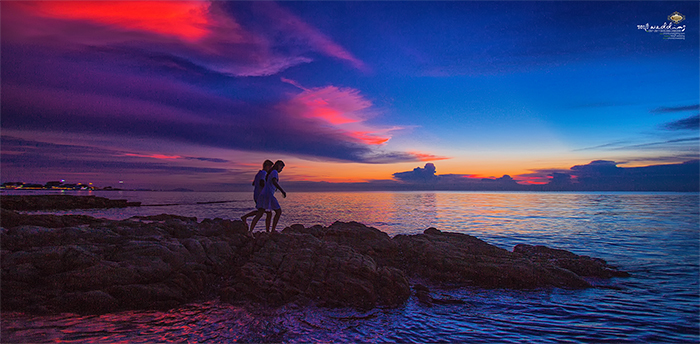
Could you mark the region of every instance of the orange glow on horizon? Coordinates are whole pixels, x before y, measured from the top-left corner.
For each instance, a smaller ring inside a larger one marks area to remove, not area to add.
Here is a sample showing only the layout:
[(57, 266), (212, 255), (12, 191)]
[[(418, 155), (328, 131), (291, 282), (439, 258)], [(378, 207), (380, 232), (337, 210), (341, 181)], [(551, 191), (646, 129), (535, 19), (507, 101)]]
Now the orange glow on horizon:
[(86, 20), (116, 26), (123, 28), (141, 30), (168, 36), (173, 36), (190, 41), (200, 39), (210, 33), (206, 26), (209, 22), (207, 17), (209, 4), (205, 2), (169, 1), (92, 1), (43, 1), (36, 3), (42, 15), (59, 19)]
[(462, 176), (462, 178), (475, 179), (491, 178), (488, 176), (481, 175), (475, 174), (468, 174), (470, 175), (466, 175)]

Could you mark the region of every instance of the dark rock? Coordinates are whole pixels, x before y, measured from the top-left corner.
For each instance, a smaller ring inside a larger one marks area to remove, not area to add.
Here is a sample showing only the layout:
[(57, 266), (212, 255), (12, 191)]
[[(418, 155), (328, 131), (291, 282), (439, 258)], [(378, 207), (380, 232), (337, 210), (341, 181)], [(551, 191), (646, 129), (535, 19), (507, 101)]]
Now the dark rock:
[(144, 221), (152, 221), (156, 222), (160, 221), (164, 221), (179, 220), (185, 222), (192, 222), (197, 223), (197, 217), (187, 217), (175, 215), (165, 214), (159, 214), (161, 215), (139, 216), (135, 216), (131, 218), (138, 219)]
[(415, 284), (414, 287), (415, 296), (416, 296), (420, 303), (428, 306), (432, 306), (433, 302), (433, 298), (430, 296), (430, 292), (429, 288), (425, 286), (420, 284)]
[[(50, 298), (49, 293), (37, 293), (32, 283), (22, 282), (8, 278), (3, 276), (1, 288), (2, 288), (2, 297), (0, 298), (1, 306), (3, 311), (10, 311), (14, 310), (29, 311), (33, 309), (43, 309), (48, 310), (46, 307), (47, 302)], [(3, 265), (3, 271), (6, 269)]]
[(433, 227), (430, 227), (424, 231), (424, 234), (427, 235), (438, 235), (442, 234), (442, 232)]
[[(259, 303), (276, 306), (292, 303), (304, 305), (313, 302), (320, 306), (370, 308), (377, 306), (398, 306), (411, 296), (409, 277), (430, 285), (473, 286), (496, 288), (526, 288), (549, 287), (583, 288), (591, 286), (581, 276), (607, 277), (625, 275), (601, 260), (554, 249), (519, 245), (511, 252), (495, 247), (469, 235), (443, 232), (431, 227), (419, 235), (400, 235), (393, 238), (378, 230), (355, 222), (337, 222), (328, 227), (292, 225), (279, 233), (258, 232), (252, 239), (241, 220), (206, 219), (199, 223), (193, 218), (165, 214), (119, 221), (80, 217), (45, 215), (26, 215), (2, 209), (2, 228), (0, 232), (1, 306), (4, 311), (101, 313), (130, 309), (165, 309), (198, 299), (217, 295), (226, 302)], [(413, 288), (417, 298), (426, 305), (462, 303), (462, 300), (433, 296), (427, 286), (416, 284)]]
[(549, 248), (544, 246), (535, 246), (523, 244), (519, 244), (514, 247), (513, 252), (522, 255), (539, 264), (551, 265), (571, 271), (579, 276), (588, 277), (600, 277), (604, 278), (619, 277), (628, 277), (629, 273), (623, 271), (619, 271), (617, 267), (609, 266), (605, 260), (598, 258), (593, 258), (586, 256), (579, 256), (565, 250)]
[(185, 295), (179, 290), (170, 287), (162, 283), (156, 283), (152, 284), (143, 284), (119, 285), (108, 288), (107, 292), (115, 297), (120, 303), (128, 308), (135, 309), (167, 309), (175, 307), (186, 301)]
[(322, 232), (321, 238), (326, 241), (332, 241), (342, 245), (346, 245), (352, 247), (359, 252), (370, 256), (376, 259), (380, 259), (388, 255), (393, 255), (396, 249), (396, 245), (387, 234), (376, 229), (357, 222), (350, 222), (346, 223), (340, 222), (336, 222)]
[(472, 236), (456, 233), (445, 233), (431, 227), (422, 235), (398, 235), (392, 239), (398, 246), (398, 253), (392, 257), (386, 257), (386, 262), (412, 275), (441, 285), (461, 285), (494, 288), (527, 288), (550, 287), (585, 288), (590, 287), (589, 283), (579, 276), (567, 270), (554, 267), (539, 265), (510, 252), (488, 244)]
[(309, 234), (318, 237), (324, 229), (324, 227), (319, 225), (317, 225), (307, 228), (300, 224), (295, 224), (291, 226), (284, 229), (283, 229), (282, 233), (288, 233)]
[(241, 267), (238, 274), (229, 284), (223, 296), (227, 301), (237, 301), (252, 300), (273, 305), (278, 305), (294, 301), (301, 297), (314, 300), (321, 305), (333, 307), (348, 307), (370, 308), (379, 305), (396, 305), (402, 303), (410, 294), (407, 280), (402, 272), (389, 267), (378, 267), (371, 257), (360, 254), (350, 247), (333, 242), (320, 240), (312, 235), (292, 233), (288, 231), (284, 234), (259, 235), (253, 244), (257, 247), (248, 262)]
[(47, 282), (46, 287), (53, 289), (73, 292), (78, 291), (100, 290), (115, 285), (145, 282), (147, 279), (142, 276), (134, 267), (127, 264), (120, 265), (119, 263), (103, 260), (99, 264), (92, 266), (86, 268), (57, 273), (47, 273)]
[[(2, 307), (7, 310), (38, 311), (91, 313), (121, 309), (168, 308), (204, 295), (215, 286), (212, 282), (229, 273), (225, 268), (231, 266), (234, 256), (234, 248), (225, 240), (234, 241), (236, 234), (225, 227), (220, 236), (210, 238), (196, 235), (197, 222), (191, 224), (192, 231), (190, 238), (180, 238), (176, 230), (190, 224), (178, 218), (166, 218), (163, 222), (119, 221), (104, 221), (91, 227), (47, 228), (32, 226), (21, 226), (2, 230)], [(23, 291), (6, 291), (16, 285), (20, 285)], [(109, 294), (114, 300), (107, 298), (103, 293)], [(139, 298), (145, 298), (147, 302), (140, 302)]]
[(423, 293), (429, 293), (430, 291), (430, 289), (428, 287), (421, 284), (415, 284), (413, 287), (416, 293), (420, 292)]
[(2, 270), (3, 273), (2, 278), (3, 281), (13, 281), (25, 283), (33, 284), (41, 280), (41, 272), (31, 263), (21, 263), (17, 264), (10, 264), (7, 268)]
[(248, 228), (242, 221), (238, 220), (233, 221), (217, 218), (215, 219), (204, 219), (198, 226), (198, 232), (205, 236), (236, 236), (240, 235), (247, 236), (248, 232)]
[(134, 206), (140, 206), (140, 202), (129, 202), (126, 200), (113, 200), (101, 197), (91, 196), (53, 195), (2, 195), (0, 198), (0, 207), (7, 210), (25, 211), (48, 210), (92, 209), (95, 208), (120, 208)]
[(435, 304), (448, 305), (452, 305), (456, 304), (461, 305), (467, 304), (467, 302), (463, 300), (449, 297), (445, 297), (439, 298), (432, 298), (432, 303)]
[(115, 298), (101, 290), (92, 290), (94, 291), (69, 293), (64, 294), (52, 301), (55, 303), (54, 307), (70, 312), (86, 314), (102, 314), (118, 310), (119, 304)]
[(21, 214), (11, 210), (1, 209), (0, 224), (3, 228), (12, 228), (25, 225), (36, 226), (47, 228), (60, 228), (77, 226), (102, 222), (103, 221), (92, 217), (83, 215), (65, 215), (61, 216), (51, 215), (29, 215)]
[(361, 254), (371, 256), (379, 265), (385, 265), (384, 258), (395, 256), (397, 246), (387, 234), (376, 229), (357, 222), (341, 222), (337, 221), (328, 227), (324, 227), (317, 225), (309, 228), (305, 228), (301, 225), (294, 225), (283, 230), (283, 233), (292, 233), (309, 234), (324, 241), (334, 242), (340, 245), (350, 246), (356, 251)]
[(185, 238), (189, 238), (196, 234), (197, 228), (197, 217), (186, 217), (174, 215), (160, 214), (161, 215), (145, 216), (135, 216), (130, 219), (133, 220), (140, 220), (136, 223), (147, 224), (153, 222), (163, 223), (166, 226), (159, 227), (160, 230), (167, 232), (170, 236), (181, 239)]

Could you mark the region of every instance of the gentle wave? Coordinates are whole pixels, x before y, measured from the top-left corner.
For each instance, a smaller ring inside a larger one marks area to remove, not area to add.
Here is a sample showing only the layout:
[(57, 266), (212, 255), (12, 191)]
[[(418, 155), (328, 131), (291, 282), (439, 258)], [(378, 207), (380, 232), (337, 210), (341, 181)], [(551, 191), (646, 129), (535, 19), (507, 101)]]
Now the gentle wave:
[[(272, 309), (239, 307), (213, 301), (196, 303), (166, 312), (136, 311), (94, 316), (33, 316), (17, 313), (2, 313), (2, 342), (205, 342), (488, 342), (511, 343), (609, 342), (622, 343), (657, 342), (700, 342), (700, 240), (698, 194), (654, 193), (549, 193), (367, 192), (363, 193), (297, 193), (280, 200), (284, 211), (281, 224), (328, 225), (337, 220), (363, 222), (393, 235), (418, 233), (428, 227), (470, 234), (509, 250), (518, 243), (542, 244), (605, 259), (631, 273), (632, 277), (591, 281), (601, 287), (585, 290), (489, 290), (470, 288), (431, 290), (438, 296), (462, 300), (465, 304), (425, 306), (412, 297), (403, 307), (362, 312), (351, 309), (323, 309), (312, 306)], [(248, 193), (105, 192), (92, 194), (112, 198), (124, 198), (149, 204), (180, 204), (171, 206), (53, 212), (64, 214), (84, 214), (115, 219), (168, 213), (205, 218), (237, 219), (253, 205)], [(222, 202), (201, 204), (196, 202)]]

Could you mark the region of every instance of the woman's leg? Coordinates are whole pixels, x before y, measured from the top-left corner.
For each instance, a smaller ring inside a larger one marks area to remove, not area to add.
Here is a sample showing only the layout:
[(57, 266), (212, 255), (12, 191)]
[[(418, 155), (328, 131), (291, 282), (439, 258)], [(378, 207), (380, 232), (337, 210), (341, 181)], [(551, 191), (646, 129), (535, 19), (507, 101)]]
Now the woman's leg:
[(276, 228), (278, 222), (282, 212), (282, 211), (281, 207), (280, 209), (274, 209), (275, 213), (275, 214), (272, 225), (272, 232), (274, 232)]
[(269, 232), (270, 230), (270, 228), (272, 216), (270, 211), (266, 211), (266, 231)]
[(258, 210), (256, 209), (242, 216), (241, 215), (241, 219), (246, 225), (247, 228), (247, 218), (253, 216), (257, 214)]
[(252, 232), (255, 226), (259, 220), (265, 212), (266, 211), (262, 208), (258, 209), (256, 214), (251, 223), (251, 225), (249, 231)]

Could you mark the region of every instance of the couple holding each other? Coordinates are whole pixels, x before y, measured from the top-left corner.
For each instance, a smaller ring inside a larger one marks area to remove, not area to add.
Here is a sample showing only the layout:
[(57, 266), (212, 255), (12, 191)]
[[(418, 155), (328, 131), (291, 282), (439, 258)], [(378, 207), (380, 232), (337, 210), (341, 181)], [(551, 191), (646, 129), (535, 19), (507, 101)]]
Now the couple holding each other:
[(279, 184), (279, 174), (283, 169), (285, 165), (283, 161), (279, 160), (273, 164), (271, 160), (266, 160), (263, 164), (263, 169), (258, 172), (255, 177), (253, 183), (255, 187), (254, 192), (254, 198), (257, 210), (252, 211), (240, 217), (247, 226), (247, 217), (255, 216), (253, 219), (249, 228), (249, 234), (251, 234), (257, 223), (264, 213), (267, 213), (266, 222), (266, 231), (270, 232), (270, 219), (271, 213), (268, 209), (274, 210), (275, 214), (272, 224), (272, 231), (274, 232), (282, 212), (280, 205), (274, 195), (278, 188), (286, 199), (286, 193)]

